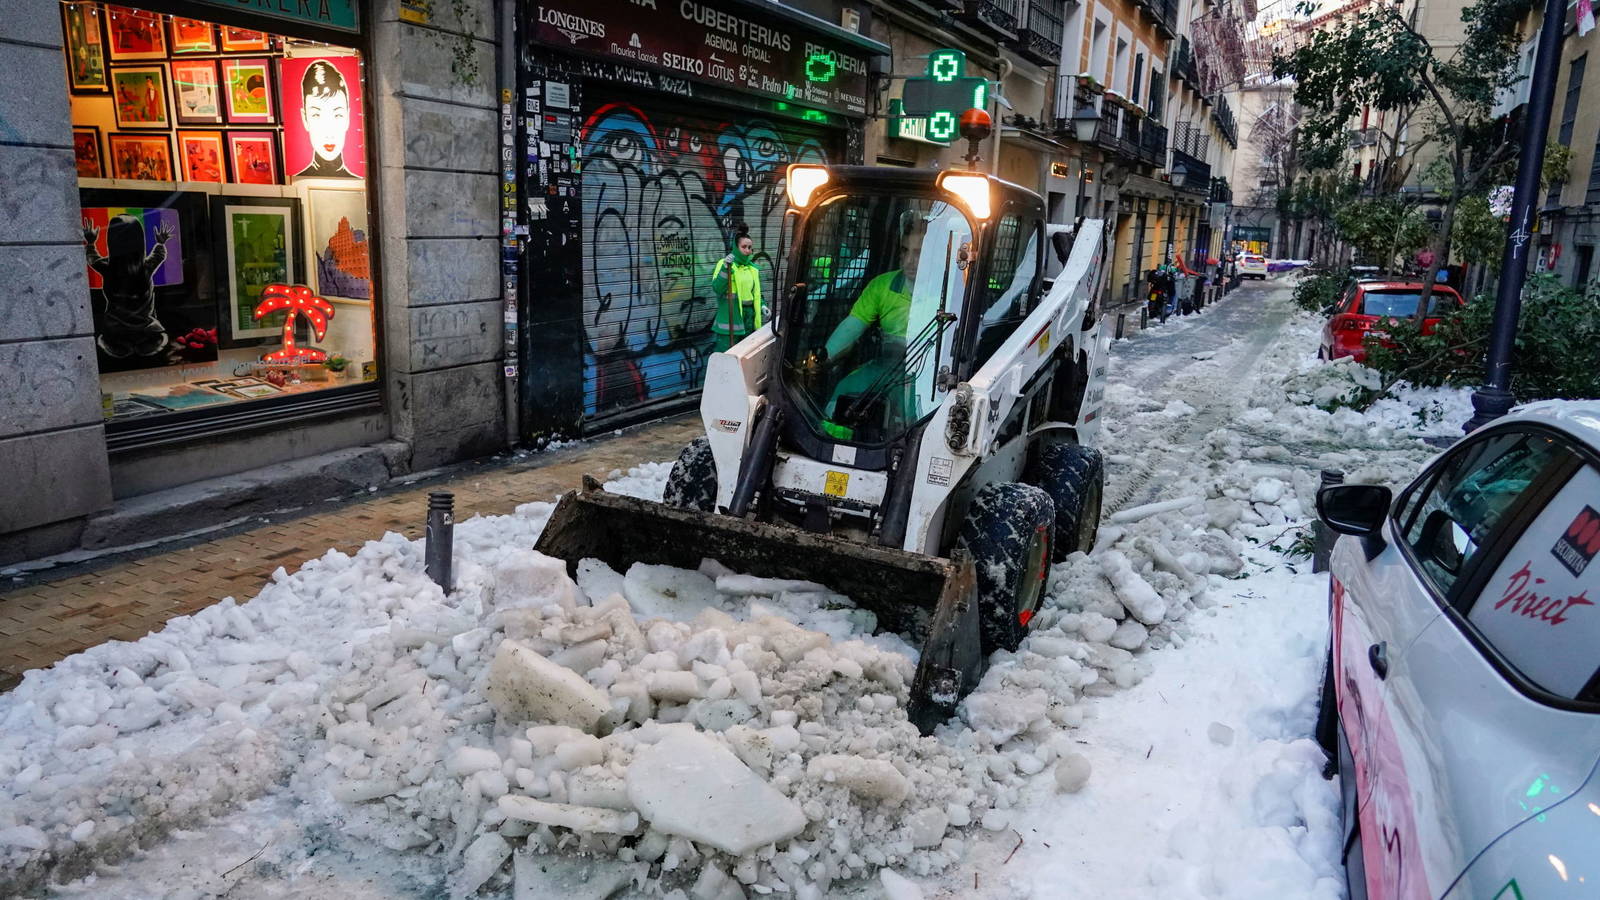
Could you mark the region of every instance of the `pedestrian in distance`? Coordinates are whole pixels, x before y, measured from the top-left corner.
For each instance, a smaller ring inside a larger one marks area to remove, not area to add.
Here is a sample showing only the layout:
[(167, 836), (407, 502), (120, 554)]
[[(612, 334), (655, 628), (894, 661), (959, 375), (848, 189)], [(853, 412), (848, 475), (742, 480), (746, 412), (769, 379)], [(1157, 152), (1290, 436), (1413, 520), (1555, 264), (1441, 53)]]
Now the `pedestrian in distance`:
[(717, 262), (712, 274), (713, 295), (717, 304), (713, 327), (716, 337), (716, 351), (726, 351), (764, 323), (766, 312), (762, 302), (759, 270), (753, 261), (756, 249), (747, 224), (739, 223), (736, 227), (731, 252)]

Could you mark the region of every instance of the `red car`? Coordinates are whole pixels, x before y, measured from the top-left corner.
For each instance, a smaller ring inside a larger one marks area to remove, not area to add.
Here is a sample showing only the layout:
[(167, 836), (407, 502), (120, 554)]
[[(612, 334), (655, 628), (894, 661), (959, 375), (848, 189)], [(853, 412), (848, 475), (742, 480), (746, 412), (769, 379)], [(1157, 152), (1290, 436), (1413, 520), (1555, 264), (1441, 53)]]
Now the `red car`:
[[(1364, 339), (1373, 334), (1383, 335), (1382, 322), (1387, 319), (1412, 318), (1415, 314), (1423, 285), (1419, 282), (1402, 282), (1385, 281), (1356, 283), (1349, 288), (1324, 327), (1318, 356), (1324, 360), (1351, 357), (1357, 362), (1365, 362)], [(1429, 303), (1429, 317), (1424, 319), (1423, 333), (1431, 333), (1440, 321), (1436, 314), (1442, 309), (1460, 308), (1465, 302), (1456, 290), (1448, 286), (1435, 284)]]

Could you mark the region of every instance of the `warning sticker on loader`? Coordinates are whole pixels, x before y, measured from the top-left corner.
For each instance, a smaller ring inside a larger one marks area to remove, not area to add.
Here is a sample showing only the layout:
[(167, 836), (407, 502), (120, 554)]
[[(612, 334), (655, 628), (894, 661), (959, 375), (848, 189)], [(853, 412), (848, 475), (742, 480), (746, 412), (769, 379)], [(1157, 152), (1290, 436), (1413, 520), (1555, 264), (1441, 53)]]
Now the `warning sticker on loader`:
[(831, 496), (842, 497), (846, 496), (849, 480), (849, 474), (844, 472), (828, 471), (825, 478), (824, 493)]
[(927, 478), (928, 483), (938, 485), (946, 485), (950, 483), (953, 467), (953, 460), (948, 458), (933, 457), (930, 462), (930, 466)]

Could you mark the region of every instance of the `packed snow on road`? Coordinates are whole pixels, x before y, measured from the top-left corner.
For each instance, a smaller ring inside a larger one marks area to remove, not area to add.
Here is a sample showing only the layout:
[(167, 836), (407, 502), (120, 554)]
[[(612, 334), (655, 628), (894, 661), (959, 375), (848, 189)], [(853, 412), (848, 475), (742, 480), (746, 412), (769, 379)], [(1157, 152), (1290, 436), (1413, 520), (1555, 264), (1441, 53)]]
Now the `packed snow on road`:
[[(709, 559), (696, 572), (637, 564), (622, 573), (588, 560), (571, 580), (563, 564), (529, 550), (554, 506), (542, 501), (457, 526), (457, 589), (447, 596), (424, 575), (422, 544), (391, 534), (349, 555), (333, 550), (291, 572), (279, 569), (255, 599), (222, 602), (134, 643), (111, 642), (33, 673), (0, 700), (0, 893), (98, 897), (321, 896), (671, 897), (704, 900), (756, 897), (1339, 897), (1337, 782), (1322, 780), (1323, 756), (1310, 738), (1326, 640), (1326, 580), (1289, 549), (1307, 532), (1319, 469), (1340, 469), (1350, 481), (1400, 482), (1434, 451), (1420, 437), (1453, 433), (1469, 412), (1458, 391), (1405, 392), (1365, 413), (1324, 410), (1371, 373), (1314, 359), (1318, 322), (1290, 311), (1284, 288), (1237, 291), (1221, 308), (1117, 344), (1106, 412), (1107, 514), (1096, 549), (1053, 567), (1043, 607), (1018, 653), (1001, 653), (957, 717), (923, 738), (905, 717), (916, 649), (827, 587), (729, 571)], [(655, 462), (612, 474), (608, 490), (659, 498), (669, 466)]]

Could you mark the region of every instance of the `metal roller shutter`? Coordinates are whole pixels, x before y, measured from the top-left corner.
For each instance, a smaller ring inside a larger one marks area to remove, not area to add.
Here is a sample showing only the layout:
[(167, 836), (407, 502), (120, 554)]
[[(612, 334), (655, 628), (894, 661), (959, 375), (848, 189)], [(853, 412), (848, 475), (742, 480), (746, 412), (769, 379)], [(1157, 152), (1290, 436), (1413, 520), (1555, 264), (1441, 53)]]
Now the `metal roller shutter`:
[(584, 122), (579, 138), (583, 256), (583, 309), (585, 330), (584, 419), (595, 426), (647, 407), (692, 404), (700, 389), (714, 337), (711, 277), (716, 262), (727, 254), (734, 224), (747, 222), (756, 245), (764, 301), (773, 302), (773, 265), (786, 254), (784, 171), (789, 162), (837, 160), (836, 138), (824, 129), (740, 113), (673, 109), (671, 102), (645, 102), (607, 93), (606, 86), (592, 83), (585, 90)]

